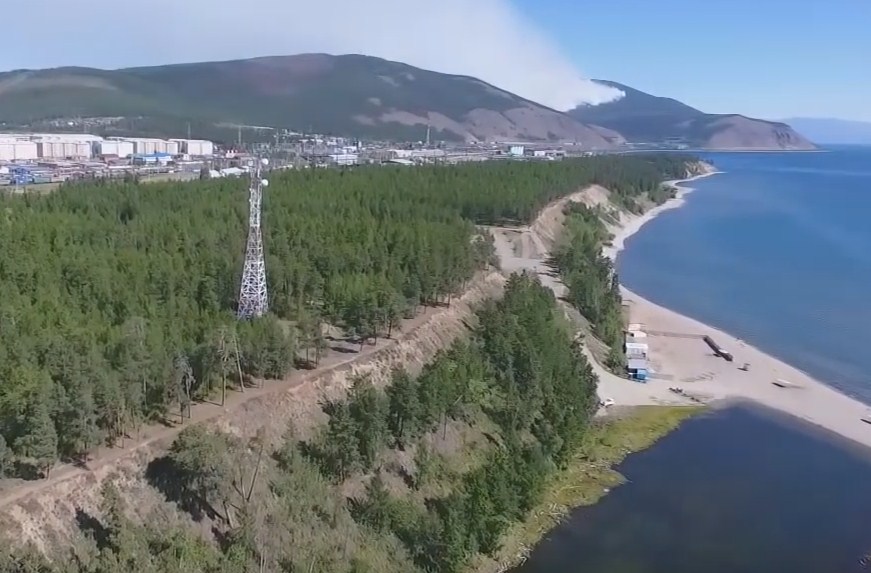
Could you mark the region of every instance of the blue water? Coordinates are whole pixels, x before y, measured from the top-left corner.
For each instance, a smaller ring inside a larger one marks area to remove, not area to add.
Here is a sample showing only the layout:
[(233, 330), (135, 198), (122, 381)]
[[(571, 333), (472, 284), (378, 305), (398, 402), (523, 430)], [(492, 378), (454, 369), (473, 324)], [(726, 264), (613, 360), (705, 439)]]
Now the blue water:
[(871, 202), (871, 147), (837, 148), (827, 153), (783, 153), (711, 154), (707, 157), (726, 173), (693, 182), (695, 189), (682, 208), (663, 213), (630, 238), (617, 264), (621, 282), (645, 298), (726, 331), (795, 366), (841, 390), (871, 404)]
[(871, 549), (871, 466), (867, 451), (857, 452), (808, 427), (752, 408), (734, 408), (693, 419), (649, 449), (631, 456), (617, 469), (629, 480), (593, 506), (579, 509), (535, 547), (528, 560), (513, 573), (857, 573), (864, 571), (857, 560)]

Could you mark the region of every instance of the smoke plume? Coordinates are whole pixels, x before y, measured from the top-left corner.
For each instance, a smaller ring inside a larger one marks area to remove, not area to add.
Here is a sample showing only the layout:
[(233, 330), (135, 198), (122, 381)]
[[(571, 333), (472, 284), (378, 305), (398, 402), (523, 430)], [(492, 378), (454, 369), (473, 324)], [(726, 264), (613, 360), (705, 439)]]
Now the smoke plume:
[[(363, 54), (381, 57), (440, 72), (470, 75), (532, 100), (562, 111), (583, 103), (599, 104), (620, 97), (621, 92), (586, 80), (570, 60), (542, 31), (518, 13), (508, 0), (327, 0), (323, 1), (277, 0), (247, 0), (239, 3), (226, 0), (151, 0), (147, 3), (110, 0), (88, 0), (85, 5), (51, 0), (10, 0), (17, 22), (31, 22), (26, 26), (6, 26), (4, 44), (19, 48), (0, 52), (0, 65), (3, 69), (36, 68), (72, 65), (112, 68), (314, 52)], [(38, 23), (37, 39), (32, 23)]]

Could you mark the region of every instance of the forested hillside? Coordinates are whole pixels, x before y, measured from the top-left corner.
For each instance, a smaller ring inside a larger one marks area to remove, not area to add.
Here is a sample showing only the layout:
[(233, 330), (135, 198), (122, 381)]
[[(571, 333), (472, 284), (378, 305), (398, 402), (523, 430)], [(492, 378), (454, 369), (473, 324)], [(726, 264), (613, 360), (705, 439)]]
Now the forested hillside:
[(192, 403), (229, 385), (242, 390), (246, 380), (283, 377), (295, 365), (314, 366), (324, 348), (324, 325), (333, 325), (361, 345), (395, 330), (403, 318), (451, 298), (492, 257), (488, 238), (476, 230), (475, 223), (527, 222), (549, 201), (592, 182), (614, 187), (625, 198), (657, 188), (660, 180), (684, 175), (686, 157), (594, 157), (554, 163), (508, 163), (413, 169), (374, 168), (351, 171), (274, 172), (264, 203), (264, 229), (273, 316), (238, 325), (232, 315), (240, 275), (247, 217), (246, 183), (232, 180), (148, 185), (92, 184), (67, 187), (51, 195), (0, 198), (0, 466), (0, 475), (43, 476), (57, 459), (79, 459), (97, 444), (116, 442), (145, 423), (188, 411)]
[(75, 67), (0, 72), (0, 123), (34, 128), (42, 122), (83, 118), (119, 118), (118, 122), (99, 127), (108, 134), (149, 132), (156, 135), (177, 136), (178, 127), (192, 121), (198, 137), (226, 137), (229, 142), (236, 138), (219, 127), (236, 124), (397, 141), (418, 141), (431, 128), (433, 138), (448, 140), (555, 140), (582, 143), (586, 148), (607, 149), (614, 147), (611, 137), (560, 112), (543, 106), (472, 77), (440, 73), (374, 57), (362, 55), (300, 54), (218, 62), (206, 62), (111, 70)]
[[(553, 294), (531, 277), (515, 275), (507, 284), (505, 298), (482, 309), (475, 334), (443, 352), (417, 379), (400, 370), (385, 394), (364, 378), (358, 379), (346, 400), (324, 404), (330, 420), (319, 436), (307, 442), (300, 441), (292, 426), (274, 452), (258, 437), (248, 444), (228, 434), (210, 433), (194, 425), (179, 436), (162, 465), (165, 474), (155, 477), (155, 484), (199, 521), (208, 519), (222, 544), (213, 546), (187, 530), (138, 525), (126, 518), (124, 504), (111, 484), (104, 488), (103, 521), (86, 529), (89, 541), (72, 551), (59, 547), (56, 565), (37, 570), (38, 556), (0, 553), (0, 570), (78, 573), (153, 573), (269, 571), (350, 572), (461, 572), (475, 554), (496, 552), (502, 532), (537, 504), (549, 478), (580, 445), (595, 406), (595, 378), (558, 311)], [(489, 428), (484, 442), (459, 472), (456, 459), (431, 447), (447, 429), (472, 426)], [(355, 483), (366, 484), (348, 499), (344, 493)]]

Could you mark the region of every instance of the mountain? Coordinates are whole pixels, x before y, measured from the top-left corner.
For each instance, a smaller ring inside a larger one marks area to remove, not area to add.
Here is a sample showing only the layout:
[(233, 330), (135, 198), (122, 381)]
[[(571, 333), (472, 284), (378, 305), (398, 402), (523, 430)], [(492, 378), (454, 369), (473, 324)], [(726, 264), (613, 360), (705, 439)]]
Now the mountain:
[(783, 121), (788, 123), (803, 133), (816, 143), (821, 144), (852, 144), (871, 145), (871, 123), (867, 122), (824, 118), (792, 118)]
[(85, 68), (62, 68), (32, 71), (22, 70), (0, 74), (0, 121), (10, 125), (29, 125), (52, 118), (109, 117), (146, 118), (175, 129), (176, 135), (185, 120), (215, 124), (230, 123), (311, 130), (318, 132), (385, 139), (422, 140), (429, 124), (433, 138), (453, 140), (543, 140), (578, 142), (590, 148), (609, 148), (623, 141), (619, 134), (590, 127), (563, 113), (537, 104), (472, 77), (432, 72), (401, 63), (360, 55), (305, 54), (292, 56), (108, 70)]
[(786, 124), (755, 119), (739, 115), (726, 115), (708, 114), (670, 98), (654, 96), (615, 82), (603, 80), (594, 80), (599, 83), (616, 88), (625, 93), (624, 97), (611, 102), (594, 106), (584, 105), (571, 110), (569, 114), (580, 121), (597, 125), (619, 132), (629, 141), (635, 143), (682, 143), (694, 148), (715, 149), (774, 149), (793, 150), (814, 149), (814, 145)]

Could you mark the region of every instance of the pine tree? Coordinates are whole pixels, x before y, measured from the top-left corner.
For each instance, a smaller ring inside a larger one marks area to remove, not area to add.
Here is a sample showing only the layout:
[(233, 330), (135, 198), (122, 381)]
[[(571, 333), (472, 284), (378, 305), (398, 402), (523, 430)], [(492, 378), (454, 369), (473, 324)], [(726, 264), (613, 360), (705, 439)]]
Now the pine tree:
[(8, 447), (4, 437), (0, 434), (0, 479), (8, 476), (12, 474), (13, 460), (12, 453)]
[(58, 439), (53, 421), (50, 415), (48, 404), (45, 400), (38, 400), (31, 404), (23, 420), (23, 428), (20, 435), (16, 441), (16, 449), (20, 455), (33, 461), (37, 468), (45, 477), (49, 477), (51, 467), (56, 459), (58, 451)]
[(367, 470), (371, 468), (375, 462), (380, 451), (386, 442), (387, 432), (386, 407), (384, 396), (372, 384), (367, 378), (360, 377), (354, 381), (349, 398), (349, 412), (354, 424), (360, 459), (363, 469)]
[(393, 372), (391, 384), (387, 389), (389, 404), (389, 428), (393, 436), (401, 446), (407, 443), (409, 439), (414, 437), (418, 434), (421, 415), (421, 409), (418, 397), (417, 381), (410, 376), (404, 369), (398, 369)]
[(330, 405), (329, 412), (330, 417), (324, 439), (324, 457), (325, 471), (340, 480), (347, 478), (358, 466), (360, 462), (360, 451), (355, 424), (347, 404), (343, 402), (338, 402)]
[(96, 412), (96, 406), (91, 387), (85, 384), (81, 384), (72, 390), (69, 396), (68, 410), (64, 412), (62, 417), (63, 421), (59, 428), (59, 432), (63, 445), (63, 449), (73, 456), (80, 457), (85, 456), (89, 450), (99, 444), (102, 436), (98, 423)]
[(366, 499), (358, 504), (355, 519), (380, 532), (386, 531), (391, 527), (392, 519), (392, 512), (390, 495), (387, 489), (380, 471), (375, 474), (366, 486)]

